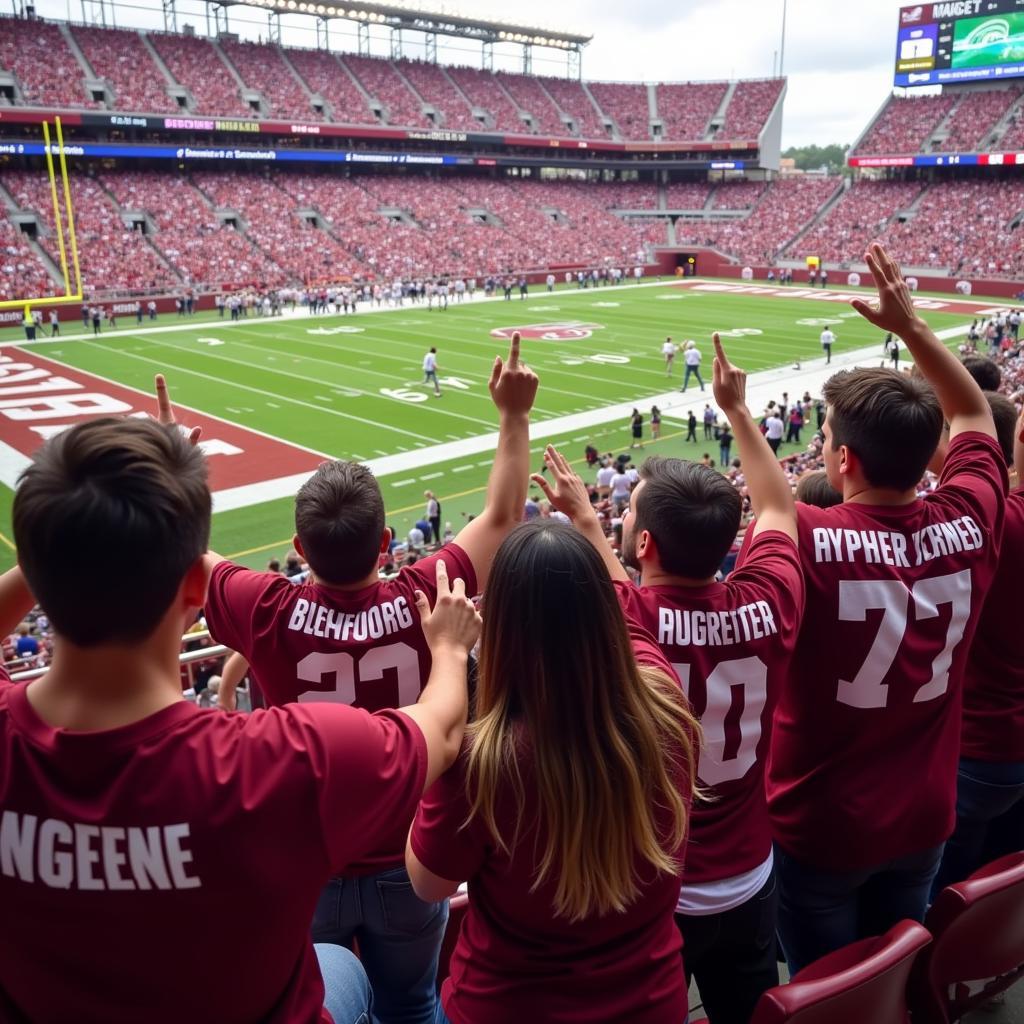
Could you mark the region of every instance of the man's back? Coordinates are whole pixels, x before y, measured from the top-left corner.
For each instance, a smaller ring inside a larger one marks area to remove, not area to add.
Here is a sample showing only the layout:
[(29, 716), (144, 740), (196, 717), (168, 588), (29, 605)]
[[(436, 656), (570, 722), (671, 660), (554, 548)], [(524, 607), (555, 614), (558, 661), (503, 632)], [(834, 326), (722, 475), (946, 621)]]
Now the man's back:
[[(785, 685), (803, 608), (803, 587), (796, 545), (782, 533), (767, 531), (754, 538), (743, 566), (725, 582), (702, 587), (678, 586), (635, 587), (617, 582), (619, 600), (631, 615), (657, 638), (660, 648), (674, 668), (703, 729), (703, 743), (697, 772), (709, 799), (694, 801), (683, 881), (685, 900), (687, 887), (733, 878), (763, 867), (770, 872), (771, 837), (764, 793), (764, 773), (773, 709), (780, 690)], [(763, 878), (751, 880), (750, 890), (739, 895), (740, 903), (765, 883)]]
[[(0, 1018), (7, 1020), (102, 1020), (108, 1024), (197, 1020), (306, 1024), (321, 1021), (324, 991), (308, 931), (318, 894), (329, 876), (359, 859), (394, 821), (410, 822), (426, 776), (426, 745), (413, 721), (397, 711), (375, 716), (344, 707), (288, 708), (235, 716), (200, 710), (184, 700), (119, 730), (79, 733), (49, 727), (35, 712), (23, 686), (11, 685), (0, 672), (0, 756), (7, 768), (0, 779), (0, 903), (11, 926), (0, 931)], [(226, 972), (220, 955), (187, 956), (194, 949), (199, 927), (206, 952), (244, 950), (239, 971)]]
[(997, 762), (1015, 762), (1024, 759), (1024, 662), (1015, 639), (1020, 625), (1020, 588), (1024, 573), (1024, 492), (1024, 488), (1008, 495), (1002, 548), (994, 581), (987, 594), (966, 666), (963, 699), (962, 757)]
[(1004, 463), (995, 440), (979, 434), (962, 434), (953, 440), (937, 491), (908, 505), (870, 506), (849, 502), (827, 509), (799, 506), (800, 548), (807, 588), (807, 607), (789, 686), (783, 690), (776, 716), (768, 768), (768, 797), (774, 832), (783, 849), (805, 863), (840, 871), (865, 868), (940, 844), (952, 831), (959, 738), (960, 691), (968, 649), (995, 570), (1003, 519)]

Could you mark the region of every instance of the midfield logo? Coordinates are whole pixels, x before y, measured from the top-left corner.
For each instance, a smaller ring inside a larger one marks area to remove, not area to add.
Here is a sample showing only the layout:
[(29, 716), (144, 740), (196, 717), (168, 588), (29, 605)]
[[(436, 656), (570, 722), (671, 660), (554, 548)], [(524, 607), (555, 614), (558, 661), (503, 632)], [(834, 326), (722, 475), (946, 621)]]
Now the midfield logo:
[(490, 333), (494, 338), (510, 339), (514, 332), (519, 332), (523, 339), (555, 340), (578, 340), (591, 337), (594, 331), (605, 328), (602, 324), (572, 321), (523, 325), (494, 329)]

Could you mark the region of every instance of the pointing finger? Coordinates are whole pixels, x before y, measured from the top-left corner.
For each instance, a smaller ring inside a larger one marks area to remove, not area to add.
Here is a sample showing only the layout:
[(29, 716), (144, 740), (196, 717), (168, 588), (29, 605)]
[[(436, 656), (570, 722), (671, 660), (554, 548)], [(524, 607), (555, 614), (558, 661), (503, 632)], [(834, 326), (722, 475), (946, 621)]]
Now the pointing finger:
[(516, 330), (512, 336), (510, 344), (508, 363), (509, 369), (517, 369), (519, 365), (520, 351), (520, 333)]
[(158, 406), (158, 419), (161, 424), (170, 424), (174, 422), (173, 413), (169, 397), (166, 381), (163, 374), (157, 374), (155, 377), (155, 384)]
[(440, 558), (436, 564), (436, 578), (438, 597), (445, 595), (450, 593), (449, 581), (445, 561)]

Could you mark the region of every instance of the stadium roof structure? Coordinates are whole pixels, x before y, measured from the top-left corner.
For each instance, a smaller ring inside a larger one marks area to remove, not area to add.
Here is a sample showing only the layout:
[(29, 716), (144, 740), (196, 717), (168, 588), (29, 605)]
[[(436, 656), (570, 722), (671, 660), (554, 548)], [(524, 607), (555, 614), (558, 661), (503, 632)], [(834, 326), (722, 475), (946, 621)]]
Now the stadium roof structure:
[(367, 0), (316, 0), (227, 0), (218, 0), (221, 6), (237, 3), (270, 11), (276, 14), (305, 14), (322, 18), (338, 18), (371, 25), (376, 24), (396, 29), (404, 29), (431, 34), (448, 35), (475, 39), (485, 42), (505, 42), (562, 49), (577, 49), (589, 43), (593, 36), (546, 27), (528, 25), (521, 22), (482, 18), (442, 5), (434, 7), (426, 4), (396, 0), (378, 3)]

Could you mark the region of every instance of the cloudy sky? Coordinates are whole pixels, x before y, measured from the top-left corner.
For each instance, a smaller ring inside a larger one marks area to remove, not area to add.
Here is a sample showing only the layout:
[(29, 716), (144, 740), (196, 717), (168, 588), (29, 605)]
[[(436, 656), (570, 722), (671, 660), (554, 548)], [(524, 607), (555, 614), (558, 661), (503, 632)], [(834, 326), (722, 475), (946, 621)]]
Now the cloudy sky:
[[(514, 17), (541, 26), (568, 28), (594, 35), (583, 56), (584, 77), (617, 80), (689, 80), (770, 75), (781, 40), (783, 0), (557, 0), (444, 0), (448, 9), (507, 20)], [(784, 71), (789, 78), (783, 133), (783, 145), (852, 143), (885, 98), (891, 87), (899, 0), (788, 0)], [(266, 18), (258, 10), (232, 7), (231, 28), (244, 37), (266, 36)], [(42, 16), (82, 18), (80, 0), (36, 0)], [(285, 43), (314, 46), (311, 19), (294, 18), (285, 27)], [(117, 24), (160, 27), (162, 16), (133, 8), (117, 10)], [(179, 0), (179, 27), (189, 21), (205, 32), (204, 7), (195, 0)], [(479, 61), (479, 49), (454, 46), (439, 47), (441, 59), (465, 64)], [(355, 50), (354, 26), (348, 22), (333, 22), (332, 47)], [(536, 51), (534, 71), (555, 74), (565, 66), (540, 60), (552, 51)], [(513, 52), (496, 56), (496, 66), (515, 67)], [(387, 54), (387, 37), (382, 31), (374, 45), (376, 53)], [(415, 37), (409, 37), (409, 56), (418, 55)], [(441, 6), (440, 0), (426, 0), (426, 6)], [(154, 0), (142, 0), (145, 6), (160, 7)]]

